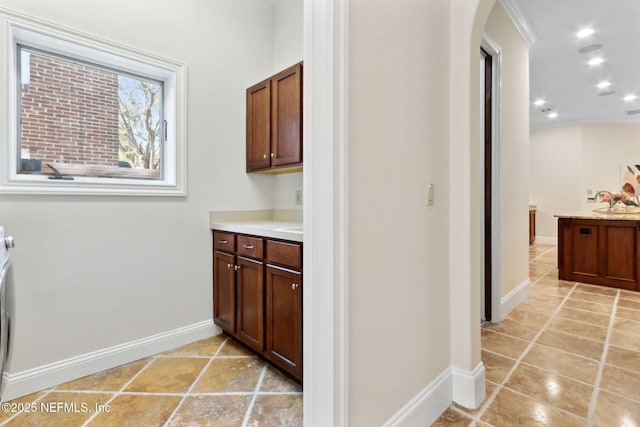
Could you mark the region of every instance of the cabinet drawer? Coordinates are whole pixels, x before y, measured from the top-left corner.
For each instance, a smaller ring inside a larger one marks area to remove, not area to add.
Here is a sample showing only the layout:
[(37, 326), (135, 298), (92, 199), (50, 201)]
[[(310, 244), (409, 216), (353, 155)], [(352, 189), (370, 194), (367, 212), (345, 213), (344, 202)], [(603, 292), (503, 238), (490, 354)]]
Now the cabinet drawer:
[(254, 258), (263, 258), (263, 240), (260, 238), (238, 235), (237, 238), (237, 252), (238, 254)]
[(300, 244), (283, 242), (270, 240), (267, 240), (266, 245), (266, 252), (265, 257), (267, 261), (288, 266), (299, 269), (302, 269), (302, 249)]
[(214, 231), (213, 235), (213, 239), (214, 249), (229, 252), (235, 252), (235, 234), (233, 233), (222, 232), (218, 231)]

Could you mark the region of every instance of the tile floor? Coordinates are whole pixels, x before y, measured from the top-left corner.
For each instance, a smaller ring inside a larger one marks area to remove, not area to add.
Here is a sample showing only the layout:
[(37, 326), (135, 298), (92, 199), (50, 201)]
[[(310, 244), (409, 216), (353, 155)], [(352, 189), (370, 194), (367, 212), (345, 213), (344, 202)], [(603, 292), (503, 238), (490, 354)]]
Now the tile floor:
[[(486, 370), (487, 397), (477, 410), (469, 410), (454, 404), (436, 421), (435, 426), (611, 426), (640, 427), (640, 293), (561, 281), (557, 278), (556, 247), (535, 245), (530, 247), (530, 272), (532, 287), (530, 296), (502, 322), (482, 326), (482, 357)], [(254, 427), (302, 425), (302, 389), (225, 337), (218, 336), (68, 383), (10, 402), (17, 404), (36, 404), (38, 411), (31, 413), (0, 412), (0, 426), (168, 426), (239, 426)], [(98, 410), (109, 407), (109, 412)], [(49, 412), (39, 410), (44, 406)]]
[(202, 426), (257, 427), (302, 425), (302, 388), (227, 338), (221, 335), (184, 346), (174, 350), (105, 371), (9, 402), (14, 405), (13, 410), (34, 408), (32, 412), (12, 413), (11, 407), (0, 410), (0, 426), (28, 426), (67, 427), (82, 426), (101, 427)]
[(532, 285), (530, 296), (503, 321), (496, 324), (487, 323), (482, 326), (482, 359), (485, 365), (487, 397), (477, 410), (469, 410), (454, 404), (436, 421), (435, 426), (609, 426), (640, 427), (640, 293), (558, 280), (556, 246), (535, 245), (530, 247), (530, 274)]

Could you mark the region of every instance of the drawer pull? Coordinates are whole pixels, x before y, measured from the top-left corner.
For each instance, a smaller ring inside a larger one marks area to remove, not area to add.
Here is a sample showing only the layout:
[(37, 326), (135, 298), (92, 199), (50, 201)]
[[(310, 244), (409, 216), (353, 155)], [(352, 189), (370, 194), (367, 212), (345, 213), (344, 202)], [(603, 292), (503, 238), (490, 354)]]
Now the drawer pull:
[(588, 235), (592, 234), (592, 229), (590, 228), (580, 228), (580, 234), (583, 234)]
[(227, 244), (228, 242), (228, 240), (218, 240), (218, 243), (223, 244)]
[(242, 246), (246, 249), (254, 249), (254, 246), (253, 245), (249, 245), (245, 244)]
[(294, 282), (291, 286), (291, 289), (294, 290), (298, 288), (299, 286), (299, 284), (295, 283)]

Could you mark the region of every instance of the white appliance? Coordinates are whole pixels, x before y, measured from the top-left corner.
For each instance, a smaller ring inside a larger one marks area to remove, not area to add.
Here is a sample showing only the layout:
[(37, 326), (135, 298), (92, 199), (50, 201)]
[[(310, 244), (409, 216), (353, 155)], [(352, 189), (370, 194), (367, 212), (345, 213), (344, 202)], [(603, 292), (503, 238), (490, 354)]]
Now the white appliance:
[(11, 268), (12, 264), (8, 250), (14, 247), (14, 241), (12, 236), (7, 236), (4, 227), (0, 225), (0, 376), (1, 380), (0, 389), (0, 398), (3, 392), (5, 383), (4, 378), (4, 372), (9, 350), (10, 338), (10, 317), (7, 308), (7, 288), (12, 283), (13, 279)]

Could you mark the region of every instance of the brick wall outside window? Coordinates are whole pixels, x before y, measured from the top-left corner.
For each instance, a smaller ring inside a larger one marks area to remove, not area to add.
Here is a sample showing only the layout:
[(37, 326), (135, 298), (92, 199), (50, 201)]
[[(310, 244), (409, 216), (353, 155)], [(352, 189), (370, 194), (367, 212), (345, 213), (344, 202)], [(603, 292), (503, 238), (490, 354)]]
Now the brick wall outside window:
[(109, 71), (35, 53), (30, 54), (30, 82), (22, 85), (21, 116), (22, 121), (21, 134), (21, 150), (29, 149), (30, 159), (38, 159), (44, 162), (56, 162), (79, 165), (118, 166), (119, 154), (118, 125), (118, 75)]

